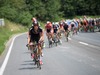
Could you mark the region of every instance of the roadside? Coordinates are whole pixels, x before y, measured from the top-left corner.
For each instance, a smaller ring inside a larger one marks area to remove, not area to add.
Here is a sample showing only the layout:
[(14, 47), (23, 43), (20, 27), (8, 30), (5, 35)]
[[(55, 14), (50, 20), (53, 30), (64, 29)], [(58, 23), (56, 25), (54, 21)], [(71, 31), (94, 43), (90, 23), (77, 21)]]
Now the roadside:
[(6, 46), (5, 46), (7, 41), (11, 38), (12, 35), (25, 32), (27, 31), (27, 28), (19, 24), (13, 23), (7, 20), (5, 20), (5, 26), (0, 26), (0, 57), (3, 51), (4, 51)]
[(2, 64), (6, 55), (8, 51), (8, 49), (11, 43), (13, 36), (12, 36), (10, 40), (9, 38), (9, 42), (8, 40), (5, 46), (5, 49), (4, 50), (0, 56), (0, 68)]
[(18, 35), (25, 34), (27, 32), (23, 33), (20, 33), (12, 35), (9, 40), (5, 42), (5, 48), (1, 55), (0, 56), (0, 68), (2, 64), (3, 63), (6, 56), (8, 52), (8, 50), (11, 44), (14, 37)]

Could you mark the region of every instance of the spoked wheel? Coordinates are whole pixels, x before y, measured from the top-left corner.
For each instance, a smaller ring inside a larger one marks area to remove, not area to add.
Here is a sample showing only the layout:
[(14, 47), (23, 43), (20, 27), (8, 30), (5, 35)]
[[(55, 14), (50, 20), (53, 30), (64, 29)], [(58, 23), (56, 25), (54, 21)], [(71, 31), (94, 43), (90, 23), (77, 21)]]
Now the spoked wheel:
[(66, 37), (67, 43), (68, 41), (68, 37)]
[(49, 48), (52, 47), (52, 41), (49, 40)]
[(37, 63), (36, 57), (34, 57), (34, 65), (38, 64)]
[(61, 44), (61, 42), (59, 38), (58, 40), (58, 44), (62, 45)]
[(68, 43), (68, 34), (66, 34), (66, 40)]
[(38, 68), (41, 69), (41, 63), (39, 61), (38, 66), (39, 64)]
[(41, 69), (41, 65), (38, 59), (37, 64), (37, 68)]
[(68, 33), (66, 37), (67, 43), (68, 41)]
[(57, 47), (57, 43), (56, 41), (56, 45)]
[(38, 57), (37, 66), (40, 70), (41, 68), (42, 61), (40, 59), (40, 54)]
[(57, 44), (58, 42), (57, 34), (55, 34), (54, 38), (54, 42), (56, 46), (59, 45)]
[(68, 33), (67, 31), (66, 37), (67, 43), (68, 41), (69, 31)]
[(55, 46), (57, 46), (57, 42), (55, 38), (54, 41)]

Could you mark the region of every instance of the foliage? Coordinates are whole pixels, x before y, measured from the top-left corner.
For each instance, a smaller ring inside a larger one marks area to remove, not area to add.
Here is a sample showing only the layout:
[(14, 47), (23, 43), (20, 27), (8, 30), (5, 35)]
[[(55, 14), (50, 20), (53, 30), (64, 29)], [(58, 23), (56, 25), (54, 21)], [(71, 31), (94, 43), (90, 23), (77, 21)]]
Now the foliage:
[(2, 18), (6, 18), (15, 22), (21, 23), (22, 24), (26, 26), (29, 26), (30, 25), (32, 16), (36, 17), (37, 19), (41, 21), (45, 21), (49, 20), (52, 21), (56, 21), (63, 17), (65, 18), (72, 17), (77, 15), (81, 16), (82, 15), (91, 15), (95, 16), (96, 15), (100, 15), (100, 0), (0, 0), (0, 17)]
[(19, 25), (19, 24), (14, 23), (7, 20), (5, 20), (5, 26), (1, 27), (0, 28), (0, 56), (1, 54), (4, 50), (6, 46), (6, 44), (10, 37), (14, 34), (23, 33), (21, 32), (26, 32), (28, 30), (27, 27)]
[(29, 26), (31, 22), (32, 15), (28, 12), (22, 12), (18, 14), (20, 15), (16, 18), (18, 22), (24, 25), (25, 26)]

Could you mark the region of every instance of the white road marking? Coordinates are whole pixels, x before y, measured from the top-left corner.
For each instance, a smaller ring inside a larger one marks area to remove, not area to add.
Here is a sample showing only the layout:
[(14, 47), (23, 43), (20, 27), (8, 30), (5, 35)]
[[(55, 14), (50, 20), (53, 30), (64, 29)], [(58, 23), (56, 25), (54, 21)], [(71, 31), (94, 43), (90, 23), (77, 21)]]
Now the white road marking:
[(95, 46), (84, 42), (78, 42), (81, 44), (94, 48), (100, 49), (100, 47), (99, 46)]
[(98, 34), (100, 34), (100, 32), (95, 32)]
[(70, 47), (61, 46), (57, 46), (60, 48), (68, 49)]
[(10, 56), (11, 51), (14, 43), (14, 40), (19, 36), (24, 34), (26, 33), (21, 33), (23, 34), (20, 34), (16, 36), (12, 39), (12, 42), (8, 50), (8, 52), (6, 56), (0, 69), (0, 75), (3, 75), (5, 69), (9, 58)]
[(68, 39), (68, 40), (72, 40), (69, 36)]
[(86, 45), (90, 45), (84, 42), (78, 42), (81, 44)]

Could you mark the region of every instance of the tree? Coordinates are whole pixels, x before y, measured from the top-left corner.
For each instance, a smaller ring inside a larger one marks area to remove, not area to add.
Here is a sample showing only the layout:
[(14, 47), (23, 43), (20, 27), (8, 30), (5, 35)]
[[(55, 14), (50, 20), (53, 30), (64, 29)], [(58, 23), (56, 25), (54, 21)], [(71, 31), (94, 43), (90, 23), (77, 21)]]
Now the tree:
[(58, 21), (61, 16), (62, 18), (62, 16), (66, 18), (71, 17), (78, 15), (100, 15), (100, 0), (0, 0), (0, 17), (5, 18), (6, 18), (15, 22), (21, 23), (25, 25), (29, 25), (30, 21), (30, 18), (31, 20), (32, 16), (37, 17), (38, 20), (45, 21), (49, 20), (52, 21)]
[(29, 26), (31, 24), (31, 20), (32, 16), (29, 12), (21, 12), (17, 18), (17, 21), (25, 26)]
[(8, 4), (7, 6), (4, 6), (0, 8), (0, 17), (9, 19), (10, 20), (14, 21), (16, 19), (17, 13), (16, 9), (15, 8), (11, 8)]
[(61, 11), (65, 12), (64, 13), (64, 17), (73, 16), (75, 15), (75, 6), (74, 8), (75, 3), (74, 0), (61, 0)]
[(50, 20), (54, 21), (59, 18), (60, 17), (58, 17), (61, 12), (59, 11), (61, 7), (60, 4), (60, 0), (49, 0), (45, 2), (45, 8), (47, 12), (46, 16), (46, 20)]

